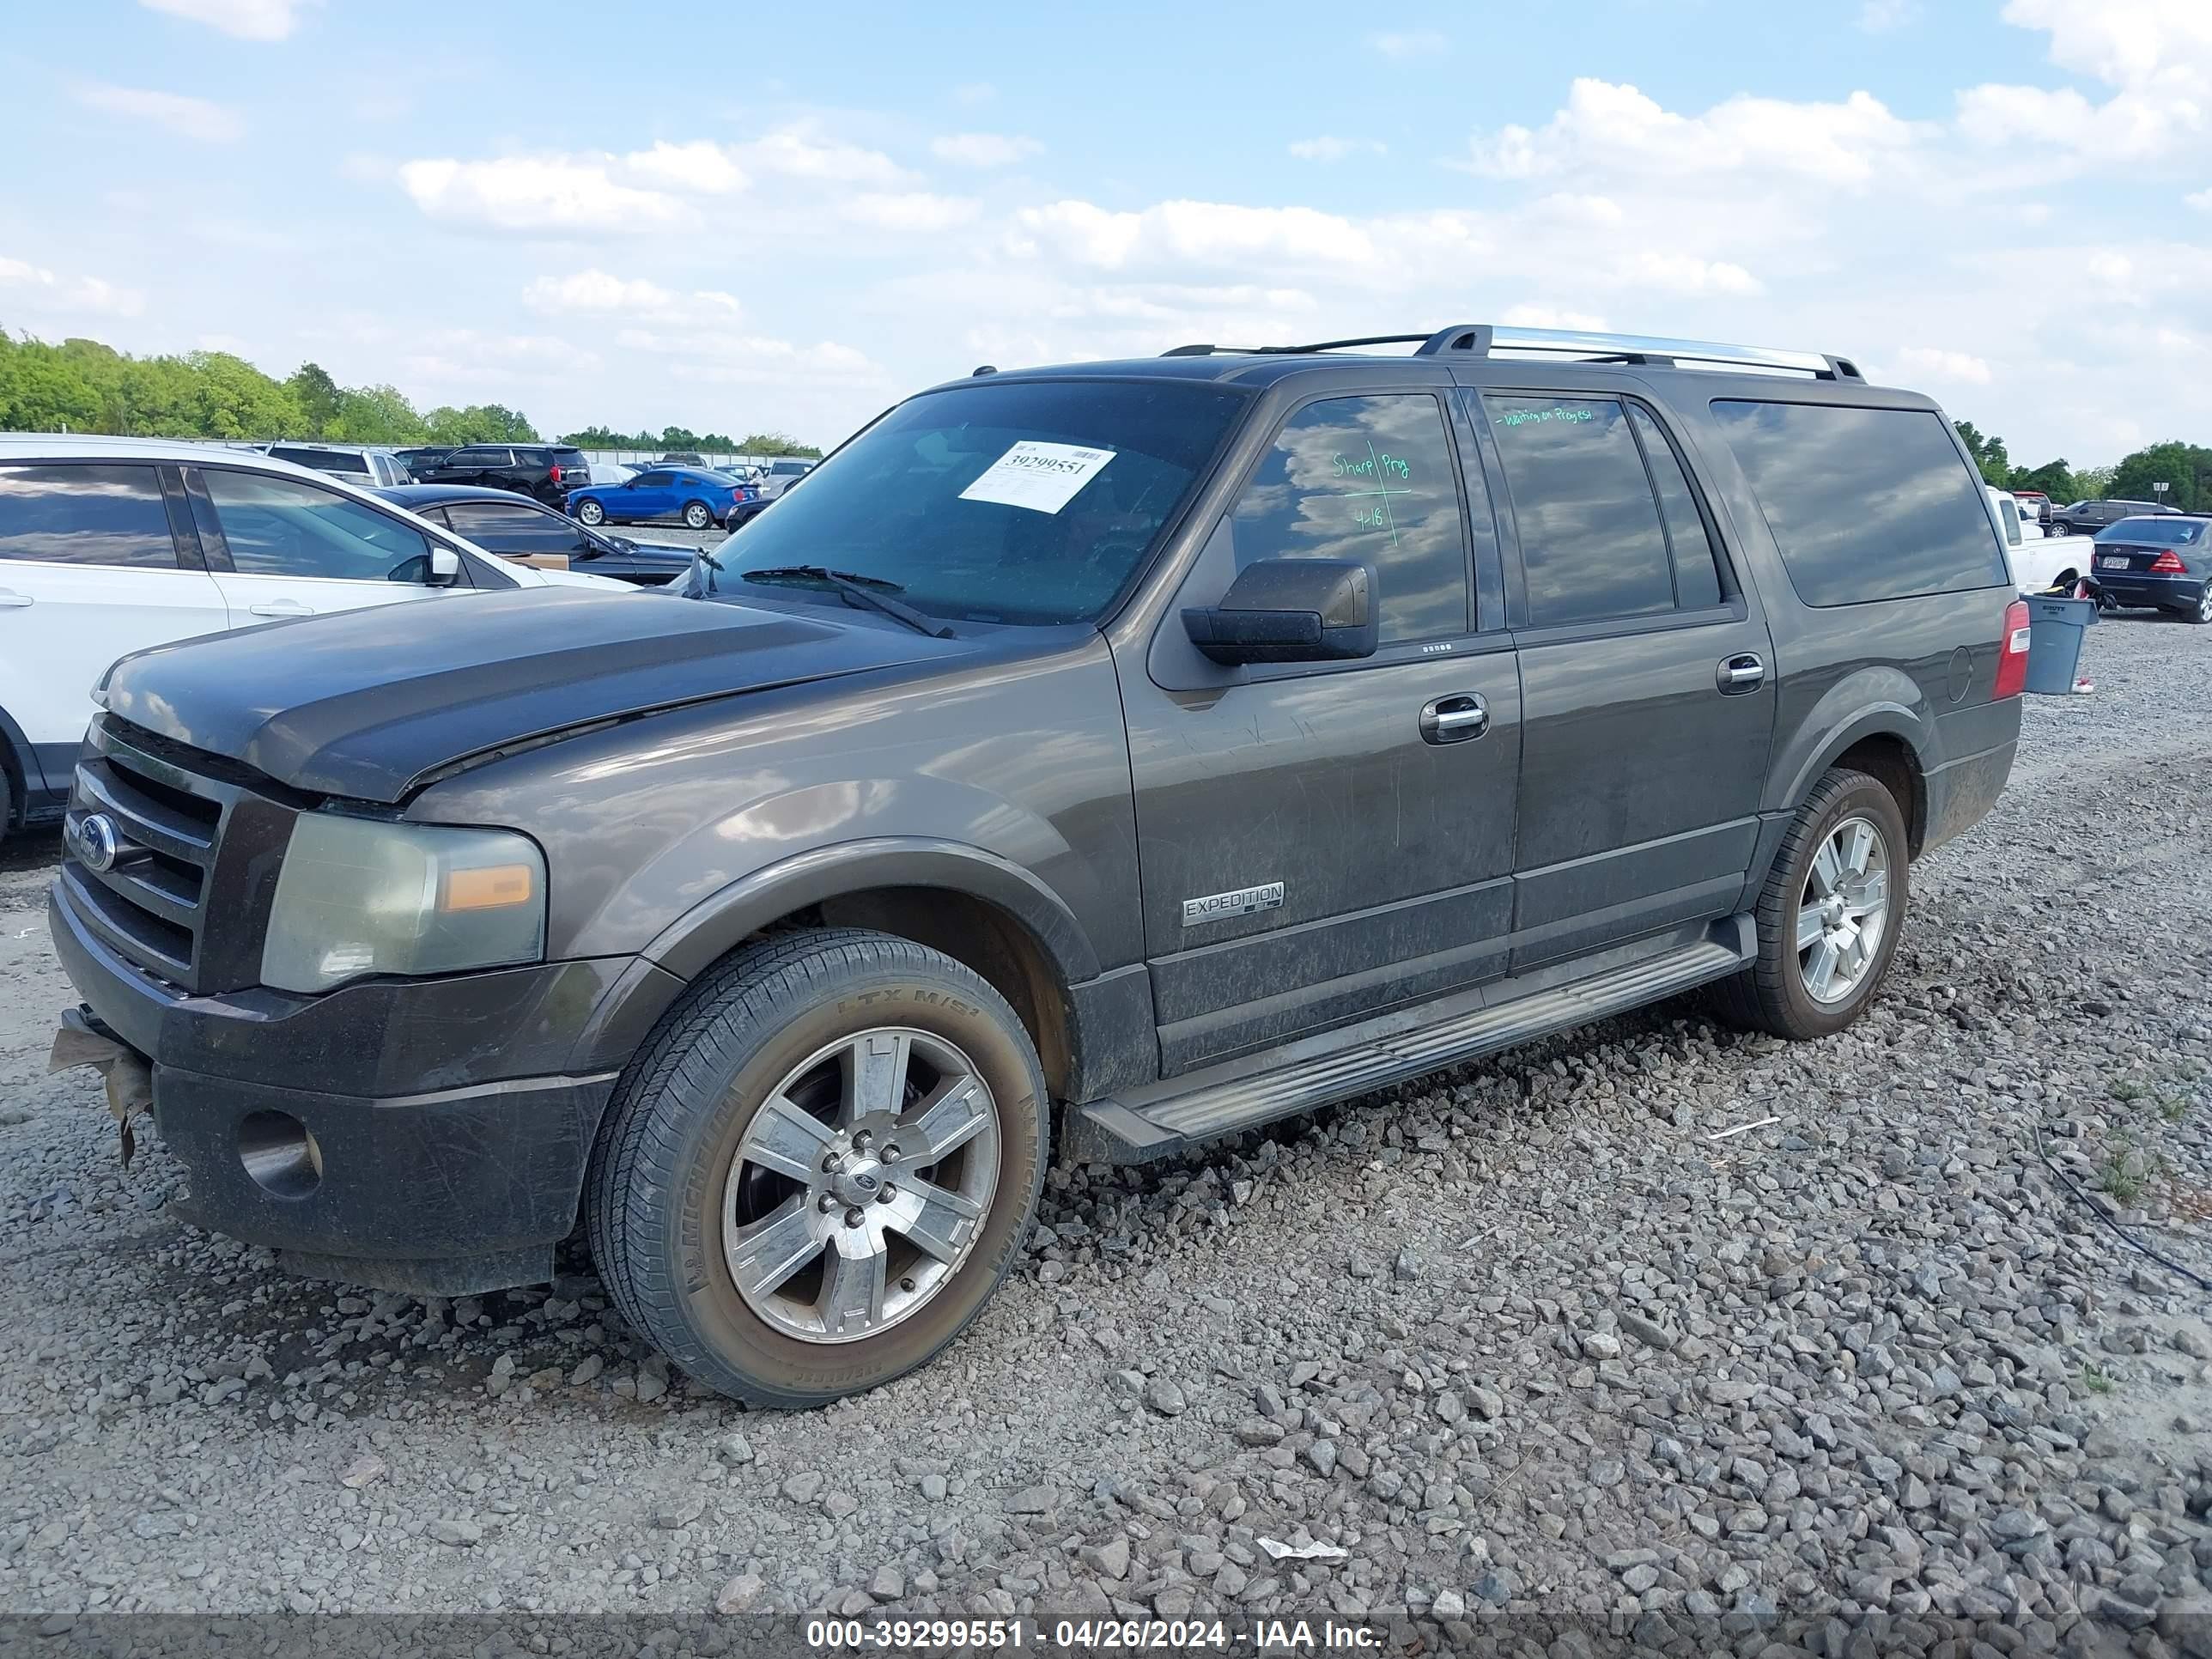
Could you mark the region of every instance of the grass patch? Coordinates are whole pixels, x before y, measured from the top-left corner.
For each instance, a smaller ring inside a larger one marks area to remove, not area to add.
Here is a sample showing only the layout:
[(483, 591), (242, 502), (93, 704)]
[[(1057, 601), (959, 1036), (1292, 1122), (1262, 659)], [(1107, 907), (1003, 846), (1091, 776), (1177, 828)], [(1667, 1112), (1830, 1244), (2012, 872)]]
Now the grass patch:
[(2103, 1190), (2122, 1204), (2130, 1204), (2143, 1192), (2143, 1179), (2129, 1170), (2126, 1152), (2118, 1152), (2108, 1157), (2100, 1171), (2099, 1184)]
[(2111, 1394), (2115, 1387), (2114, 1379), (2100, 1368), (2093, 1365), (2084, 1367), (2080, 1378), (2081, 1388), (2087, 1393), (2100, 1395)]

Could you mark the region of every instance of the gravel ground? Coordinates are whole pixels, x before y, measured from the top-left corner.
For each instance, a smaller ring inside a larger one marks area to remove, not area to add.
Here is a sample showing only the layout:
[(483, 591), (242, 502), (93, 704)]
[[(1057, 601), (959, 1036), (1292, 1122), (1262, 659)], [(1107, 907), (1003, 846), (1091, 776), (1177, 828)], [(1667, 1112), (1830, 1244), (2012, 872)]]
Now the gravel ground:
[(70, 997), (44, 933), (52, 835), (9, 843), (0, 863), (0, 1610), (836, 1610), (940, 1614), (1323, 1611), (1404, 1621), (1435, 1650), (1503, 1608), (1601, 1618), (1805, 1614), (1809, 1650), (1834, 1656), (1935, 1645), (1948, 1618), (2005, 1624), (2004, 1651), (2106, 1638), (2144, 1654), (2212, 1651), (2212, 1364), (2205, 1292), (2129, 1247), (2061, 1181), (2175, 1260), (2212, 1277), (2212, 1030), (2205, 990), (2212, 955), (2212, 629), (2126, 619), (2090, 635), (2094, 697), (2031, 701), (2014, 785), (1987, 823), (1913, 871), (1912, 919), (1887, 996), (1851, 1032), (1804, 1047), (1724, 1033), (1680, 1006), (1612, 1021), (1160, 1168), (1054, 1172), (1032, 1253), (966, 1337), (933, 1368), (874, 1395), (806, 1416), (747, 1415), (668, 1376), (621, 1327), (581, 1260), (550, 1291), (432, 1302), (294, 1280), (259, 1252), (180, 1226), (167, 1211), (176, 1170), (150, 1133), (127, 1176), (90, 1074), (40, 1074), (53, 1015)]

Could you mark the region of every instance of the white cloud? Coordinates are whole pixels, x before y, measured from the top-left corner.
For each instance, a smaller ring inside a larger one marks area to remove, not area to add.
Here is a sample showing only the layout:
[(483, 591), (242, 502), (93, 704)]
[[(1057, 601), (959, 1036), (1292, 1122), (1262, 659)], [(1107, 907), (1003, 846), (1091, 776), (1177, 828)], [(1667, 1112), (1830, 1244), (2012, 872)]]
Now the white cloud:
[(245, 131), (245, 123), (234, 111), (201, 98), (161, 91), (93, 82), (74, 88), (76, 101), (90, 109), (126, 118), (149, 122), (183, 137), (204, 143), (229, 143), (239, 139)]
[(7, 256), (0, 256), (0, 303), (66, 319), (76, 316), (135, 317), (144, 309), (144, 295), (138, 290), (118, 286), (99, 277), (83, 275), (70, 276)]
[(1030, 254), (1044, 247), (1078, 264), (1115, 270), (1138, 262), (1240, 264), (1270, 258), (1334, 266), (1360, 266), (1372, 262), (1376, 251), (1366, 232), (1346, 218), (1305, 207), (1262, 208), (1178, 200), (1163, 203), (1138, 212), (1111, 211), (1081, 200), (1067, 200), (1018, 212), (1014, 252)]
[(2154, 102), (2123, 95), (2095, 106), (2075, 88), (2047, 89), (2028, 86), (1984, 84), (1958, 94), (1958, 129), (1972, 143), (1990, 149), (2007, 149), (2023, 145), (2040, 145), (2073, 151), (2087, 161), (2120, 161), (2157, 158), (2173, 144), (2172, 111)]
[(286, 39), (298, 25), (301, 14), (316, 0), (139, 0), (142, 6), (209, 26), (239, 39), (270, 41)]
[(1693, 117), (1668, 111), (1633, 86), (1583, 77), (1572, 82), (1567, 104), (1540, 130), (1510, 125), (1473, 143), (1466, 168), (1492, 178), (1522, 179), (1589, 171), (1675, 178), (1762, 173), (1806, 179), (1832, 186), (1863, 189), (1901, 158), (1926, 134), (1863, 90), (1839, 103), (1802, 102), (1739, 95)]
[(1328, 162), (1340, 161), (1355, 155), (1381, 155), (1386, 153), (1386, 146), (1381, 142), (1370, 139), (1349, 139), (1327, 135), (1291, 142), (1287, 148), (1288, 153), (1295, 159)]
[(1445, 50), (1448, 44), (1443, 35), (1431, 29), (1402, 32), (1379, 32), (1367, 36), (1367, 45), (1374, 51), (1386, 57), (1401, 59), (1431, 55)]
[(1632, 287), (1686, 295), (1707, 295), (1751, 296), (1764, 293), (1763, 285), (1740, 264), (1725, 261), (1708, 261), (1686, 253), (1644, 249), (1613, 264), (1613, 280)]
[(1993, 378), (1990, 366), (1984, 358), (1961, 350), (1923, 347), (1905, 347), (1898, 351), (1897, 362), (1909, 380), (1981, 386), (1989, 385)]
[(2193, 209), (2202, 211), (2212, 212), (2212, 188), (2190, 194), (2184, 198), (2185, 204)]
[(819, 142), (801, 127), (776, 131), (737, 148), (746, 163), (760, 171), (789, 178), (880, 187), (894, 187), (911, 182), (912, 175), (880, 152), (839, 142)]
[(2084, 164), (2136, 161), (2183, 153), (2200, 145), (2212, 125), (2212, 8), (2200, 0), (2008, 0), (2002, 15), (2006, 22), (2050, 34), (2049, 59), (2060, 70), (2103, 82), (2114, 95), (2095, 105), (2077, 91), (1991, 83), (1960, 94), (1960, 125), (1968, 137), (1987, 146), (2038, 143), (2072, 152)]
[(1498, 319), (1501, 324), (1512, 326), (1589, 331), (1604, 331), (1609, 327), (1603, 315), (1539, 304), (1524, 303), (1510, 306)]
[(571, 232), (597, 234), (638, 234), (682, 228), (696, 222), (697, 215), (684, 204), (663, 191), (627, 186), (611, 176), (609, 158), (543, 155), (504, 157), (473, 162), (448, 158), (410, 161), (398, 167), (399, 183), (422, 211), (431, 219), (463, 228), (514, 232)]
[(843, 216), (853, 222), (889, 230), (925, 232), (937, 231), (974, 222), (980, 215), (980, 204), (971, 198), (952, 198), (921, 191), (900, 192), (862, 192), (847, 199), (839, 209)]
[(942, 136), (932, 141), (931, 151), (939, 159), (952, 164), (981, 168), (996, 168), (1012, 165), (1029, 156), (1042, 153), (1043, 145), (1027, 137), (984, 133), (965, 133)]
[(682, 295), (643, 278), (624, 279), (594, 267), (564, 276), (542, 276), (532, 281), (521, 292), (526, 308), (548, 315), (597, 315), (630, 320), (653, 319), (727, 324), (738, 319), (742, 309), (736, 297), (718, 290), (696, 290)]
[(1862, 0), (1856, 20), (1856, 27), (1865, 33), (1878, 33), (1893, 32), (1917, 21), (1919, 12), (1918, 0)]
[(658, 140), (649, 150), (630, 152), (624, 159), (628, 173), (641, 181), (708, 194), (723, 194), (742, 190), (747, 183), (746, 175), (724, 147), (705, 140), (678, 144)]
[(827, 340), (807, 345), (771, 337), (691, 328), (672, 333), (652, 328), (621, 328), (613, 338), (619, 350), (668, 359), (659, 371), (673, 380), (723, 383), (769, 383), (804, 377), (851, 385), (879, 386), (885, 378), (883, 369), (860, 349)]

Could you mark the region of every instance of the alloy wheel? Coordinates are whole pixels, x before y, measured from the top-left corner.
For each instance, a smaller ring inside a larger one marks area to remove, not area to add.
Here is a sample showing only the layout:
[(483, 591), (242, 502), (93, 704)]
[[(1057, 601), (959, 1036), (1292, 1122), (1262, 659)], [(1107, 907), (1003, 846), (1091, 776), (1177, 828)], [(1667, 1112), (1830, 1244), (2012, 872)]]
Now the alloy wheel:
[(1888, 849), (1879, 828), (1867, 817), (1853, 816), (1828, 831), (1814, 859), (1800, 901), (1796, 940), (1802, 981), (1808, 994), (1817, 1003), (1831, 1006), (1850, 998), (1874, 968), (1888, 925), (1891, 895)]
[(941, 1037), (908, 1027), (872, 1028), (819, 1049), (785, 1077), (749, 1123), (732, 1158), (723, 1194), (723, 1256), (733, 1284), (749, 1308), (781, 1334), (814, 1343), (848, 1342), (878, 1334), (911, 1316), (947, 1286), (970, 1255), (998, 1188), (1000, 1144), (997, 1105), (978, 1067), (957, 1047)]

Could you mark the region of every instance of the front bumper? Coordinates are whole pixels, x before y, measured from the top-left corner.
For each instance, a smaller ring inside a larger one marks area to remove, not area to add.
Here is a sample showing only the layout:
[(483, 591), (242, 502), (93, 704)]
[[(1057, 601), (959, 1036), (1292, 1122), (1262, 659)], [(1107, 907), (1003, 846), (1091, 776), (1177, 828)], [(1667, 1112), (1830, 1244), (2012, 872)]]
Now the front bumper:
[(59, 882), (48, 902), (54, 948), (92, 1018), (151, 1063), (155, 1123), (190, 1178), (180, 1214), (214, 1231), (277, 1249), (303, 1270), (396, 1289), (448, 1295), (538, 1280), (550, 1273), (552, 1247), (573, 1228), (592, 1142), (625, 1055), (642, 1036), (630, 1011), (659, 1001), (634, 994), (657, 968), (622, 959), (555, 963), (420, 981), (368, 981), (314, 998), (259, 989), (196, 997), (152, 979), (112, 951), (84, 924)]

